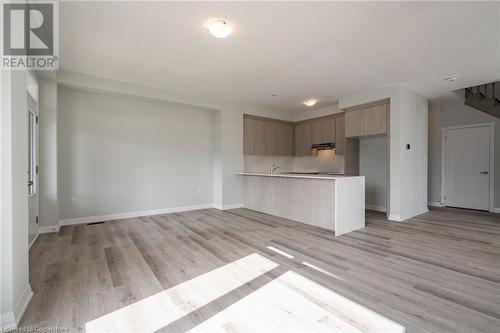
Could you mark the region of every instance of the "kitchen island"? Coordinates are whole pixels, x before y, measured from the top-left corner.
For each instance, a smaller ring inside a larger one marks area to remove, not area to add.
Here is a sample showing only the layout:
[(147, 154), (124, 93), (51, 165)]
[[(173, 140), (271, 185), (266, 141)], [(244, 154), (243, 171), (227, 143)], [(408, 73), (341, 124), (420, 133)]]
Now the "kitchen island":
[(244, 179), (244, 204), (246, 208), (281, 217), (319, 227), (332, 230), (336, 236), (365, 227), (365, 178), (361, 176), (324, 175), (280, 173), (276, 174), (254, 173), (239, 173)]

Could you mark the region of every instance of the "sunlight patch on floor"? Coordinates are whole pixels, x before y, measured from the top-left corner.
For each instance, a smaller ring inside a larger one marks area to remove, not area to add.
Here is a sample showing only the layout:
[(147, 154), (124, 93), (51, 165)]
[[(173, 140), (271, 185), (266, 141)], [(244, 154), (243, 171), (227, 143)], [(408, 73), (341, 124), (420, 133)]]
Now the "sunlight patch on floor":
[(199, 276), (125, 307), (86, 323), (85, 328), (87, 332), (153, 332), (192, 312), (271, 270), (277, 267), (276, 263), (258, 254), (255, 253)]
[(286, 257), (293, 260), (294, 256), (287, 253), (283, 251), (272, 246), (267, 246), (268, 249), (281, 255)]
[(317, 271), (329, 276), (335, 278), (339, 280), (345, 281), (346, 280), (342, 278), (321, 268), (307, 262), (303, 261), (302, 264)]
[(329, 289), (324, 287), (309, 279), (292, 271), (287, 271), (286, 273), (260, 288), (194, 328), (189, 332), (368, 332), (401, 333), (405, 332), (405, 327)]

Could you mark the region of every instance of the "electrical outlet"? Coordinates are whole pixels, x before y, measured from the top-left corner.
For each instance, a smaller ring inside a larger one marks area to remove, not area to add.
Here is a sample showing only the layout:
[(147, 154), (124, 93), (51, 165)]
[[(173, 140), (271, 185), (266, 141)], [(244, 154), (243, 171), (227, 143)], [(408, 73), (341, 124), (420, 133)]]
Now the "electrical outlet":
[(77, 205), (78, 203), (78, 199), (79, 198), (73, 197), (71, 201), (72, 205)]

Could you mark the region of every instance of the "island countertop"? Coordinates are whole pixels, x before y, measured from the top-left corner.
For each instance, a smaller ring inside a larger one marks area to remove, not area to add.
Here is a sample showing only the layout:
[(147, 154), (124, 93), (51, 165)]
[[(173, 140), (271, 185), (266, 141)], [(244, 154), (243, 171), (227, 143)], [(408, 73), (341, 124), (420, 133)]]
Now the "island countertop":
[(261, 173), (243, 172), (241, 173), (237, 173), (237, 175), (246, 176), (272, 177), (292, 178), (309, 179), (319, 179), (332, 180), (339, 179), (365, 177), (363, 176), (348, 176), (344, 175), (326, 174), (311, 174), (303, 173), (305, 174), (289, 173), (278, 173), (274, 174), (266, 173)]

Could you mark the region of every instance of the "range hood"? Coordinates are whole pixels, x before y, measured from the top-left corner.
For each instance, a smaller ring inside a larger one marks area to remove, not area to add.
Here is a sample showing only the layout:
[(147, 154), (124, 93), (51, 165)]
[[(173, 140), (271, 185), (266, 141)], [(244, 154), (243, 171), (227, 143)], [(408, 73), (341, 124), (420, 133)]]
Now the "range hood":
[(319, 144), (314, 144), (312, 145), (312, 149), (321, 150), (331, 150), (335, 148), (335, 143), (323, 143)]

